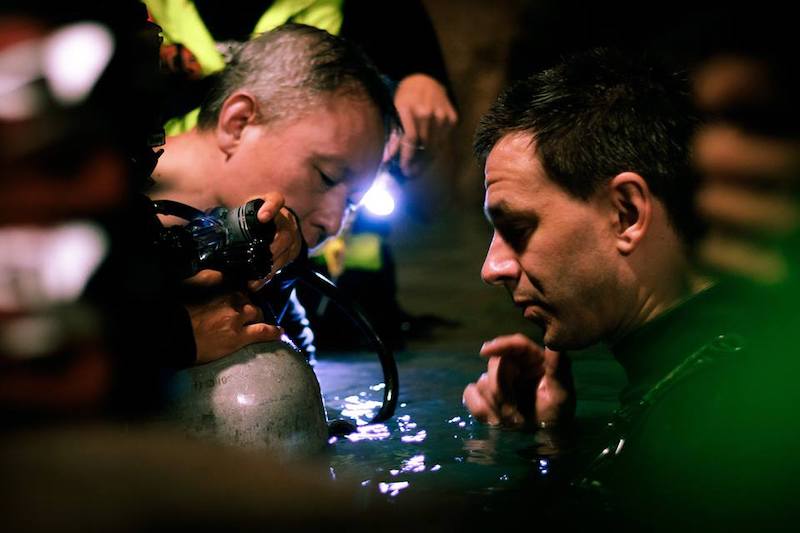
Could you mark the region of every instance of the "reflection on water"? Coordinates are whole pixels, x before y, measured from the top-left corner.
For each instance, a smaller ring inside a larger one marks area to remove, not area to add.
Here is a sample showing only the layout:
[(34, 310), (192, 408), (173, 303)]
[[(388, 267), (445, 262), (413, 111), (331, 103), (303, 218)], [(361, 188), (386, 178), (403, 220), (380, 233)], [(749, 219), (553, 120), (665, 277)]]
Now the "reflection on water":
[(366, 392), (362, 392), (357, 395), (352, 395), (345, 398), (344, 403), (341, 409), (341, 415), (352, 419), (357, 426), (363, 426), (368, 424), (382, 404), (380, 400), (365, 400)]
[[(357, 428), (355, 433), (330, 441), (330, 463), (341, 479), (347, 477), (368, 490), (398, 502), (411, 495), (465, 494), (486, 499), (496, 495), (502, 502), (514, 489), (547, 482), (558, 472), (559, 453), (571, 443), (562, 435), (545, 429), (533, 433), (492, 428), (475, 421), (461, 404), (462, 388), (482, 371), (483, 361), (461, 358), (454, 364), (453, 354), (428, 354), (409, 363), (398, 357), (401, 380), (400, 402), (395, 416), (381, 425), (368, 423), (381, 406), (384, 385), (377, 378), (382, 374), (371, 358), (322, 358), (315, 367), (324, 397), (329, 419), (344, 418), (353, 421)], [(606, 403), (590, 402), (589, 406), (603, 421), (616, 405), (616, 390), (612, 390)]]
[(401, 437), (401, 441), (405, 443), (420, 442), (424, 441), (427, 436), (427, 433), (424, 429), (412, 436), (410, 435), (405, 435)]
[(352, 442), (356, 442), (364, 440), (382, 440), (390, 437), (391, 435), (388, 427), (383, 424), (371, 424), (367, 425), (358, 426), (356, 432), (347, 435), (344, 437)]
[(471, 463), (487, 465), (492, 465), (496, 464), (495, 459), (495, 443), (491, 433), (488, 439), (472, 439), (464, 440), (463, 444), (463, 448), (466, 455), (466, 461)]
[(400, 491), (409, 487), (409, 482), (400, 482), (386, 483), (382, 482), (378, 484), (380, 492), (383, 494), (387, 494), (391, 497), (396, 496)]

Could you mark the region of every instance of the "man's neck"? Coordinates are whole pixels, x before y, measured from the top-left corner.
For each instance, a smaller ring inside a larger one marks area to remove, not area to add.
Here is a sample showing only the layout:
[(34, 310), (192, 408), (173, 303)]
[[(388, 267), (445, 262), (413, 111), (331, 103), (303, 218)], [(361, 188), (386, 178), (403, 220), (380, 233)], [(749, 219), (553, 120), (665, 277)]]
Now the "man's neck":
[[(687, 299), (708, 287), (712, 283), (709, 279), (699, 274), (688, 264), (683, 264), (682, 268), (678, 268), (672, 273), (672, 283), (665, 283), (658, 279), (653, 283), (640, 285), (629, 313), (622, 320), (620, 325), (608, 341), (613, 344), (634, 330), (655, 319), (671, 309), (679, 305)], [(675, 277), (675, 271), (681, 274)]]
[(216, 180), (213, 178), (218, 174), (221, 155), (214, 142), (213, 134), (194, 129), (183, 134), (168, 138), (163, 153), (153, 174), (156, 184), (149, 195), (155, 199), (170, 199), (203, 209), (219, 204), (215, 187)]

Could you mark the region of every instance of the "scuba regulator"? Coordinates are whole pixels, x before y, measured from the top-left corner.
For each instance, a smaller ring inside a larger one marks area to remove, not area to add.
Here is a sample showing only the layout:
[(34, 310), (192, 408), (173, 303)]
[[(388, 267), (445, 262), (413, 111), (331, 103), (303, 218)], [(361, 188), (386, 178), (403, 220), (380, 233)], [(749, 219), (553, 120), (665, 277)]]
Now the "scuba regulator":
[(169, 200), (154, 201), (156, 213), (180, 217), (188, 221), (187, 225), (164, 227), (159, 237), (159, 245), (171, 259), (170, 263), (180, 278), (187, 278), (204, 269), (217, 270), (236, 280), (254, 280), (266, 277), (272, 269), (272, 259), (269, 246), (276, 232), (274, 221), (263, 224), (257, 220), (257, 213), (265, 201), (257, 199), (231, 210), (223, 207), (216, 207), (205, 212), (184, 204)]
[[(272, 258), (269, 246), (276, 234), (275, 222), (260, 223), (256, 216), (264, 201), (256, 199), (234, 209), (215, 207), (204, 212), (188, 205), (169, 200), (153, 201), (155, 213), (187, 219), (187, 225), (162, 227), (157, 244), (178, 277), (187, 279), (205, 268), (222, 272), (226, 278), (240, 282), (265, 279), (272, 270)], [(375, 331), (358, 305), (341, 292), (333, 282), (311, 268), (306, 245), (301, 235), (303, 246), (299, 255), (293, 262), (283, 268), (258, 292), (278, 323), (286, 310), (286, 297), (298, 280), (328, 298), (357, 325), (379, 357), (385, 384), (382, 406), (373, 418), (372, 423), (384, 422), (394, 415), (398, 399), (398, 372), (393, 354)], [(340, 433), (350, 432), (340, 422), (334, 430)]]

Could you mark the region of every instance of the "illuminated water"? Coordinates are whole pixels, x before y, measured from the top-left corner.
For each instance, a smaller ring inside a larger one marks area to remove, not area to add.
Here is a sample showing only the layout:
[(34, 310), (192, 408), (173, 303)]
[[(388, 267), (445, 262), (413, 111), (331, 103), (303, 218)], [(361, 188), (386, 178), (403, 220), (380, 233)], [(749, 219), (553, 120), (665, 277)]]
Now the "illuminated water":
[[(485, 511), (509, 501), (509, 496), (544, 487), (564, 471), (562, 456), (574, 456), (574, 443), (584, 439), (572, 437), (554, 441), (552, 434), (511, 431), (488, 427), (473, 420), (461, 404), (461, 390), (484, 370), (482, 361), (476, 355), (444, 352), (409, 352), (398, 355), (401, 387), (400, 401), (396, 416), (384, 424), (367, 424), (382, 398), (379, 368), (370, 354), (345, 354), (324, 357), (315, 368), (320, 381), (329, 419), (344, 418), (358, 424), (358, 432), (345, 438), (332, 438), (330, 442), (330, 461), (332, 476), (358, 481), (366, 491), (373, 491), (394, 502), (416, 498), (441, 497), (479, 501)], [(574, 367), (580, 398), (577, 427), (580, 434), (595, 433), (617, 405), (617, 394), (625, 379), (616, 363), (604, 354), (594, 353), (577, 360)]]

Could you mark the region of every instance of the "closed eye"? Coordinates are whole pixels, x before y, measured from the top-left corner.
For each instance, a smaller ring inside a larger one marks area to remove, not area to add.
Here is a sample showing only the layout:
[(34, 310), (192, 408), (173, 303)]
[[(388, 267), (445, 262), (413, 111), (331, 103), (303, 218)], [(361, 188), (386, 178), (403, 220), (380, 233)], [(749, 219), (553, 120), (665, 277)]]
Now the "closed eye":
[(326, 186), (327, 187), (331, 188), (337, 185), (338, 182), (328, 175), (323, 172), (322, 170), (318, 169), (317, 169), (322, 181)]

